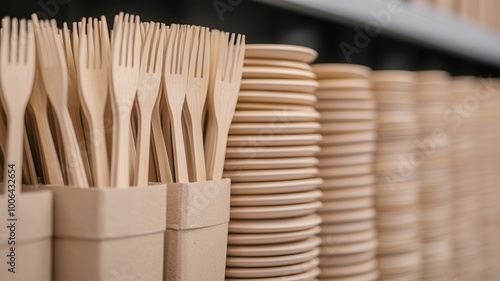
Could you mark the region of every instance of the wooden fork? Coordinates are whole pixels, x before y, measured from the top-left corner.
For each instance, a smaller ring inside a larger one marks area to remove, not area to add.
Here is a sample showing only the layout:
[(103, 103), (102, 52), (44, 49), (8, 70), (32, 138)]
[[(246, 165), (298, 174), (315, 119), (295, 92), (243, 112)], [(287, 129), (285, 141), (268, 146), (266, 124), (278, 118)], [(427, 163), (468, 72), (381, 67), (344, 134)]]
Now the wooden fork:
[(68, 108), (68, 103), (67, 70), (62, 43), (58, 38), (56, 20), (49, 21), (39, 21), (35, 13), (32, 17), (35, 27), (35, 32), (37, 43), (37, 51), (40, 58), (40, 67), (44, 83), (48, 97), (52, 105), (58, 122), (63, 143), (65, 149), (66, 165), (68, 165), (70, 180), (70, 184), (85, 188), (89, 186), (81, 156), (80, 150), (71, 119)]
[(151, 23), (148, 27), (143, 45), (140, 67), (139, 80), (139, 84), (136, 101), (138, 112), (138, 131), (137, 154), (136, 166), (134, 178), (134, 184), (138, 186), (147, 186), (148, 182), (151, 127), (152, 114), (158, 97), (163, 67), (163, 60), (165, 36), (165, 27), (157, 23)]
[(91, 147), (90, 151), (92, 171), (94, 178), (94, 185), (97, 187), (104, 187), (109, 186), (109, 163), (106, 144), (106, 140), (104, 122), (104, 117), (108, 95), (109, 56), (110, 48), (108, 29), (106, 18), (102, 15), (101, 20), (89, 18), (88, 23), (83, 18), (80, 36), (79, 57), (77, 70), (79, 81), (82, 104), (82, 108), (89, 123), (90, 135), (89, 143)]
[(222, 179), (228, 134), (236, 106), (241, 82), (245, 45), (245, 36), (237, 35), (235, 46), (235, 34), (231, 34), (231, 40), (227, 46), (227, 33), (220, 36), (215, 37), (220, 47), (220, 52), (218, 56), (218, 64), (216, 73), (212, 77), (214, 80), (211, 84), (208, 101), (208, 130), (205, 149), (206, 149), (207, 171), (209, 179), (215, 180)]
[(120, 187), (128, 187), (130, 184), (129, 178), (130, 174), (129, 168), (130, 164), (129, 149), (130, 141), (130, 117), (138, 86), (140, 63), (141, 40), (140, 29), (140, 17), (121, 13), (115, 17), (115, 24), (113, 28), (111, 62), (111, 98), (113, 114), (113, 141), (111, 171), (110, 181), (111, 186)]
[(23, 158), (23, 142), (25, 133), (24, 116), (31, 92), (33, 84), (35, 69), (35, 45), (33, 33), (33, 27), (31, 21), (11, 19), (7, 17), (2, 19), (2, 25), (0, 49), (0, 83), (2, 90), (1, 100), (2, 100), (7, 119), (7, 132), (6, 147), (4, 157), (4, 172), (5, 191), (16, 196), (21, 192), (21, 186)]
[(173, 135), (173, 144), (176, 182), (185, 183), (189, 181), (188, 171), (182, 124), (182, 111), (186, 95), (188, 73), (189, 51), (191, 36), (187, 26), (172, 25), (170, 33), (165, 61), (165, 68), (163, 80), (166, 91), (166, 98)]
[(186, 101), (183, 113), (186, 121), (187, 133), (189, 144), (188, 148), (189, 155), (188, 160), (192, 171), (192, 175), (191, 181), (196, 182), (206, 181), (206, 168), (203, 138), (203, 113), (208, 92), (209, 75), (210, 65), (210, 32), (208, 28), (194, 26), (190, 28), (195, 32), (191, 49), (189, 72), (187, 85)]

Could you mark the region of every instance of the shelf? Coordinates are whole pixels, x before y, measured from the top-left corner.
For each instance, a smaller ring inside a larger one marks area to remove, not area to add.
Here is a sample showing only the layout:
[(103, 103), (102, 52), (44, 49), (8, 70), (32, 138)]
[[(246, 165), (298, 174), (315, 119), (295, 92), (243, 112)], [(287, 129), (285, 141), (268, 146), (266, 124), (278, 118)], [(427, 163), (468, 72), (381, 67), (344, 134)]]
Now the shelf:
[[(465, 57), (500, 68), (500, 35), (494, 31), (447, 13), (435, 10), (429, 7), (404, 2), (400, 3), (402, 10), (398, 13), (391, 13), (391, 19), (388, 24), (381, 28), (381, 33), (390, 36)], [(389, 11), (389, 1), (379, 0), (253, 0), (260, 2), (292, 10), (301, 13), (331, 21), (359, 26), (364, 29), (367, 23), (375, 20), (373, 14), (383, 10)], [(356, 31), (353, 30), (353, 41)], [(353, 42), (346, 42), (352, 45)]]

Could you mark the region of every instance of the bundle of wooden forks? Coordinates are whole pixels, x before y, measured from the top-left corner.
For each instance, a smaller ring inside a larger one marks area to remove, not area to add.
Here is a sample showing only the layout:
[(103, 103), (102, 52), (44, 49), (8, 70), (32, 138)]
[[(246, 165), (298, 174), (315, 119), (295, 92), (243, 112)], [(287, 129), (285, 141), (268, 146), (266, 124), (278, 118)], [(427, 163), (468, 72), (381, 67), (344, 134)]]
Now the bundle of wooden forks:
[(203, 27), (173, 24), (169, 26), (155, 22), (141, 22), (139, 16), (121, 13), (114, 17), (113, 30), (109, 32), (106, 18), (85, 18), (68, 26), (66, 22), (60, 29), (54, 20), (39, 20), (34, 13), (31, 20), (3, 19), (0, 46), (0, 85), (3, 109), (0, 113), (0, 147), (3, 158), (4, 179), (9, 178), (9, 166), (15, 165), (19, 175), (18, 183), (68, 185), (82, 187), (114, 187), (147, 186), (149, 182), (192, 182), (221, 179), (227, 136), (235, 109), (241, 80), (246, 37)]

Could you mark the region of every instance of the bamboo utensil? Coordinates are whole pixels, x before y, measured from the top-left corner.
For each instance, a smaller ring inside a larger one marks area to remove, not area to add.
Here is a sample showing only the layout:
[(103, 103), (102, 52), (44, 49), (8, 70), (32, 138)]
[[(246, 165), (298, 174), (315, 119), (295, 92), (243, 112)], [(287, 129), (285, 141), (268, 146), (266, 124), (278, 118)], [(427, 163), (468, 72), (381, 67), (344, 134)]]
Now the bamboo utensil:
[(222, 178), (227, 140), (230, 126), (232, 121), (238, 98), (240, 87), (245, 49), (245, 36), (237, 35), (235, 46), (235, 34), (231, 34), (231, 39), (228, 46), (227, 42), (228, 34), (226, 33), (219, 34), (215, 31), (215, 36), (211, 38), (216, 40), (220, 49), (220, 53), (217, 60), (219, 63), (216, 70), (216, 74), (211, 76), (213, 80), (209, 91), (208, 104), (208, 131), (205, 144), (206, 148), (207, 174), (208, 179), (216, 180)]
[(171, 163), (169, 159), (161, 123), (160, 106), (162, 98), (162, 94), (161, 83), (160, 86), (160, 95), (158, 95), (157, 100), (154, 107), (152, 115), (152, 138), (154, 155), (156, 163), (157, 170), (157, 174), (161, 183), (168, 183), (173, 182), (173, 179), (171, 167)]
[[(85, 129), (81, 113), (81, 105), (79, 95), (77, 72), (77, 63), (79, 51), (79, 31), (75, 28), (77, 24), (75, 22), (72, 32), (68, 27), (66, 23), (63, 23), (63, 29), (59, 31), (59, 37), (62, 43), (65, 56), (68, 76), (68, 107), (78, 144), (81, 151), (82, 160), (85, 170), (86, 176), (91, 186), (93, 183), (93, 178), (88, 156), (89, 152), (85, 138)], [(81, 24), (79, 30), (81, 31)]]
[(129, 149), (130, 141), (130, 118), (133, 105), (138, 87), (140, 60), (141, 43), (140, 34), (140, 17), (121, 13), (115, 17), (114, 29), (112, 37), (111, 70), (111, 98), (113, 114), (113, 141), (110, 182), (111, 186), (120, 187), (127, 187), (130, 185), (129, 180), (130, 153)]
[(165, 36), (165, 26), (158, 23), (150, 23), (143, 45), (139, 75), (139, 86), (137, 96), (138, 120), (139, 131), (138, 131), (137, 154), (134, 179), (134, 184), (138, 186), (146, 186), (148, 183), (150, 145), (152, 114), (158, 99), (159, 90), (161, 82), (161, 77), (162, 73)]
[(187, 86), (189, 54), (189, 50), (191, 38), (191, 33), (187, 26), (183, 26), (173, 25), (171, 28), (165, 60), (164, 74), (163, 79), (166, 91), (166, 98), (169, 115), (172, 128), (173, 138), (173, 143), (175, 170), (175, 176), (176, 182), (189, 182), (186, 154), (182, 124), (182, 110), (186, 96)]
[(109, 186), (109, 163), (105, 138), (104, 115), (108, 93), (109, 55), (110, 51), (110, 47), (107, 23), (106, 19), (103, 15), (100, 20), (89, 18), (87, 25), (85, 19), (82, 20), (82, 29), (80, 33), (79, 58), (77, 69), (79, 81), (82, 105), (83, 110), (90, 126), (90, 136), (92, 172), (94, 179), (94, 185), (97, 187), (104, 187)]
[(40, 71), (38, 69), (35, 73), (34, 83), (28, 108), (32, 111), (34, 118), (38, 140), (39, 147), (38, 152), (42, 161), (42, 163), (44, 178), (46, 184), (60, 185), (64, 185), (63, 176), (61, 172), (60, 165), (56, 149), (50, 128), (47, 109), (47, 96), (43, 84)]
[(1, 98), (3, 103), (7, 119), (7, 132), (6, 147), (4, 155), (4, 172), (5, 191), (16, 196), (21, 192), (21, 182), (23, 154), (23, 141), (25, 132), (24, 121), (24, 116), (28, 101), (30, 96), (33, 83), (35, 70), (35, 46), (32, 22), (24, 20), (11, 19), (7, 17), (2, 19), (2, 25), (0, 51), (0, 82), (2, 90)]
[(62, 42), (58, 39), (56, 21), (38, 21), (36, 14), (32, 14), (33, 23), (34, 22), (38, 56), (40, 59), (40, 65), (42, 76), (48, 97), (52, 105), (59, 124), (62, 139), (65, 150), (66, 163), (68, 167), (69, 171), (70, 184), (82, 187), (88, 187), (88, 183), (80, 151), (68, 108), (67, 68), (64, 56)]
[(190, 181), (197, 182), (206, 181), (206, 165), (203, 142), (203, 114), (208, 91), (210, 63), (210, 32), (208, 28), (202, 27), (193, 27), (194, 35), (191, 51), (186, 98), (186, 101), (183, 112), (187, 123), (187, 132), (190, 148), (188, 151), (190, 152), (189, 157), (190, 166), (193, 171), (193, 176)]

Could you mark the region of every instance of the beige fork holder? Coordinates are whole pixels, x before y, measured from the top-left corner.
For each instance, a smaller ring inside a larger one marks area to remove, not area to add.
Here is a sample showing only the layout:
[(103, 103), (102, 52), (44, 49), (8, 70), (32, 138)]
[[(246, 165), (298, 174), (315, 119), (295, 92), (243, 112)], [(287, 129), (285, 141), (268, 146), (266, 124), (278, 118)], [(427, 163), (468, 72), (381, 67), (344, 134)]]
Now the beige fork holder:
[(168, 184), (167, 223), (167, 231), (165, 237), (166, 254), (165, 259), (165, 281), (221, 281), (225, 279), (225, 269), (230, 203), (230, 179), (184, 184)]
[(54, 281), (117, 281), (121, 280), (134, 281), (163, 281), (164, 236), (166, 227), (166, 185), (152, 185), (147, 187), (109, 188), (104, 189), (48, 186), (44, 188), (52, 191), (54, 196)]
[(6, 256), (10, 254), (10, 246), (8, 243), (11, 232), (7, 227), (8, 221), (8, 198), (5, 194), (0, 196), (0, 219), (1, 223), (0, 234), (0, 280), (17, 281), (35, 280), (40, 281), (52, 281), (52, 194), (47, 191), (41, 191), (36, 187), (23, 187), (23, 192), (18, 195), (16, 205), (16, 213), (17, 217), (15, 234), (16, 240), (15, 257), (15, 273), (8, 272), (10, 257)]

